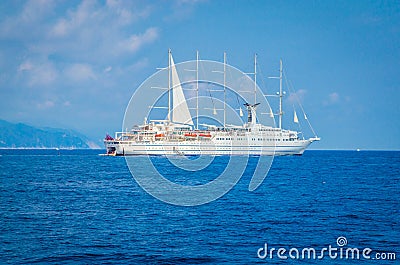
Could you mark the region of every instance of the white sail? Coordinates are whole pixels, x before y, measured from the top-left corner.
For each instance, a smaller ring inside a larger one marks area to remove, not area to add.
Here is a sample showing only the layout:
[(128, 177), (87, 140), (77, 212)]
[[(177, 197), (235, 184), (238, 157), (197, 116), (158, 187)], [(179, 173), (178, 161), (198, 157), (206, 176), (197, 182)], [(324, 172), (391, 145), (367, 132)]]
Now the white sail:
[(217, 111), (215, 107), (213, 109), (213, 115), (217, 115)]
[(297, 116), (296, 111), (294, 111), (294, 123), (299, 123), (298, 117)]
[(171, 61), (172, 89), (173, 101), (172, 118), (172, 122), (191, 125), (194, 125), (192, 118), (189, 111), (180, 81), (178, 75), (174, 62), (171, 54)]

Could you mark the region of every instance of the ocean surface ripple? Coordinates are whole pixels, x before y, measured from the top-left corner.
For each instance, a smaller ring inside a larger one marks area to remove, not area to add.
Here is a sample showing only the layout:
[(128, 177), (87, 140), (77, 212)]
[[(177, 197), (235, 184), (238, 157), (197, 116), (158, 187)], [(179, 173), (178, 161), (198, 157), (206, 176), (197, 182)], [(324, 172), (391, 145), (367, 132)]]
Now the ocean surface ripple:
[[(102, 150), (0, 150), (0, 264), (48, 263), (60, 264), (225, 264), (282, 263), (277, 257), (260, 259), (256, 252), (267, 243), (269, 247), (300, 248), (312, 247), (320, 249), (329, 245), (337, 247), (337, 237), (345, 236), (348, 246), (396, 253), (397, 261), (385, 261), (369, 260), (368, 264), (396, 264), (400, 258), (400, 152), (390, 151), (306, 151), (302, 157), (276, 157), (269, 173), (263, 184), (255, 192), (249, 192), (248, 187), (256, 159), (250, 159), (248, 168), (238, 184), (228, 193), (218, 200), (198, 207), (182, 207), (166, 204), (147, 194), (132, 178), (124, 158), (97, 156)], [(287, 261), (307, 264), (357, 264), (356, 260), (335, 260), (325, 256), (323, 261), (301, 259)], [(197, 174), (188, 174), (184, 182), (197, 184), (209, 181), (213, 174), (202, 171)], [(220, 157), (221, 163), (228, 158)]]

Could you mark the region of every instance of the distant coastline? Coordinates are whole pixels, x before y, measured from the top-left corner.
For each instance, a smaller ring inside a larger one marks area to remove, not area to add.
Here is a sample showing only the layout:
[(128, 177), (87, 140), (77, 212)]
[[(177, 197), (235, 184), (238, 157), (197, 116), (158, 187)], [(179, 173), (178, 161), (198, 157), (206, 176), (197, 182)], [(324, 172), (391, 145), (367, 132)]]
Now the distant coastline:
[(12, 123), (4, 120), (0, 120), (0, 148), (3, 149), (101, 149), (101, 147), (84, 135), (73, 130), (67, 129), (44, 127), (37, 127), (21, 123)]

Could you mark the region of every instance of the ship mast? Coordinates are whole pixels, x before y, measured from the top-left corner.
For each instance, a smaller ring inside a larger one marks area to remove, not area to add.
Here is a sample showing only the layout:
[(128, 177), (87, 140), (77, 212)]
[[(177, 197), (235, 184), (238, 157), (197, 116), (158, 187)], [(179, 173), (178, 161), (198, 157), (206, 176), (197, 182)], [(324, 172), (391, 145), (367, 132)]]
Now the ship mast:
[(171, 119), (170, 115), (171, 111), (171, 49), (169, 49), (168, 52), (168, 110), (167, 119), (170, 123)]
[(266, 96), (279, 97), (279, 113), (277, 114), (273, 114), (271, 109), (271, 117), (273, 117), (273, 115), (278, 115), (279, 117), (279, 127), (281, 130), (282, 126), (282, 120), (283, 112), (282, 107), (283, 97), (285, 93), (283, 92), (282, 88), (283, 72), (282, 59), (280, 59), (280, 64), (279, 73), (280, 71), (279, 77), (269, 77), (267, 78), (274, 79), (279, 79), (280, 83), (279, 88), (279, 92), (276, 93), (276, 95), (264, 95)]
[(257, 53), (255, 53), (254, 60), (254, 104), (258, 103), (257, 102), (256, 98), (257, 86)]
[(223, 125), (225, 129), (226, 123), (226, 52), (224, 52), (224, 111), (223, 116), (224, 114), (223, 121), (224, 124)]
[(198, 130), (199, 120), (199, 52), (197, 49), (196, 54), (196, 121), (197, 119), (196, 126), (196, 130)]
[(279, 127), (281, 130), (282, 126), (282, 114), (283, 116), (282, 107), (282, 101), (283, 97), (282, 86), (282, 75), (283, 71), (282, 66), (282, 60), (280, 60), (280, 73), (279, 77), (280, 81), (279, 100)]

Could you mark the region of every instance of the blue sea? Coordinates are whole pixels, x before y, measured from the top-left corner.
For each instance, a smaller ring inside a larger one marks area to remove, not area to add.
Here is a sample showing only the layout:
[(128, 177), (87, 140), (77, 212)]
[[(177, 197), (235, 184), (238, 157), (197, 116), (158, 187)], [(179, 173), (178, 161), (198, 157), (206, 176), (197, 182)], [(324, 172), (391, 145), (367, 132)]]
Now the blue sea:
[[(103, 150), (0, 150), (0, 264), (207, 264), (399, 264), (400, 256), (400, 152), (390, 151), (306, 151), (303, 156), (289, 157), (276, 157), (266, 178), (259, 188), (250, 193), (248, 187), (257, 158), (250, 158), (248, 167), (236, 186), (221, 198), (206, 204), (192, 207), (176, 206), (162, 202), (145, 192), (134, 180), (123, 157), (107, 157), (98, 155)], [(199, 173), (179, 176), (183, 178), (198, 178), (200, 182), (209, 179), (212, 174), (206, 170)], [(344, 254), (348, 248), (360, 249), (360, 258), (345, 258)], [(316, 249), (316, 257), (301, 255), (304, 249)], [(223, 165), (229, 157), (218, 157), (215, 163)], [(161, 167), (167, 158), (159, 157), (157, 161)], [(322, 248), (337, 248), (329, 254)], [(361, 253), (367, 249), (365, 258)]]

